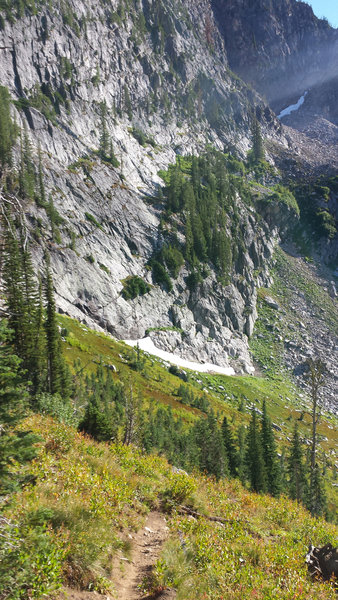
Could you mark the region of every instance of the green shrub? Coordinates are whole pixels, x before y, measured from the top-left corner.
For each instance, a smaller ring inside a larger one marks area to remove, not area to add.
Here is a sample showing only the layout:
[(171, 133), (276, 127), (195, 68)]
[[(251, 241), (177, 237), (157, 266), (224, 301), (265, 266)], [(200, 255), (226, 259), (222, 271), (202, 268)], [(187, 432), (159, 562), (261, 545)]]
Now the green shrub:
[(169, 483), (168, 487), (164, 490), (164, 497), (168, 500), (172, 502), (180, 504), (188, 500), (192, 494), (196, 491), (196, 483), (188, 474), (183, 471), (179, 471), (170, 474), (168, 480), (169, 478)]
[(110, 270), (107, 266), (102, 263), (99, 263), (99, 267), (105, 272), (110, 275)]
[(122, 281), (123, 285), (123, 289), (121, 294), (125, 300), (135, 299), (138, 296), (143, 295), (149, 292), (151, 288), (149, 284), (140, 277), (135, 275), (136, 276), (131, 276)]
[(187, 285), (188, 287), (191, 291), (195, 290), (198, 285), (202, 282), (202, 278), (200, 273), (197, 269), (196, 271), (192, 271), (188, 276), (186, 280)]
[(62, 564), (67, 553), (65, 543), (61, 543), (58, 538), (45, 524), (41, 524), (48, 515), (36, 514), (37, 519), (30, 515), (32, 524), (15, 524), (0, 517), (0, 597), (15, 600), (38, 599), (43, 596), (47, 597), (62, 585)]
[(90, 254), (85, 256), (85, 260), (91, 264), (93, 264), (95, 262), (95, 258)]
[(170, 277), (165, 268), (162, 264), (155, 260), (155, 261), (152, 262), (152, 273), (154, 282), (158, 284), (164, 284), (168, 291), (171, 291), (173, 286)]
[(87, 220), (97, 227), (102, 230), (102, 227), (95, 218), (94, 216), (87, 212), (85, 212), (85, 216)]
[(60, 422), (68, 425), (72, 425), (76, 424), (76, 419), (74, 413), (74, 408), (71, 404), (69, 400), (65, 400), (58, 394), (51, 395), (53, 394), (44, 393), (37, 397), (36, 402), (38, 411), (42, 414), (49, 415), (56, 419)]
[(164, 247), (163, 248), (161, 254), (164, 261), (168, 269), (171, 276), (175, 279), (177, 278), (180, 270), (184, 263), (184, 258), (182, 252), (177, 248), (169, 245)]
[(334, 238), (337, 232), (334, 216), (327, 210), (321, 207), (316, 213), (317, 221), (316, 225), (318, 230), (320, 234), (330, 239)]
[(156, 147), (156, 143), (152, 136), (147, 135), (147, 134), (140, 129), (135, 127), (134, 127), (129, 130), (133, 137), (138, 141), (141, 146), (151, 145), (152, 147)]

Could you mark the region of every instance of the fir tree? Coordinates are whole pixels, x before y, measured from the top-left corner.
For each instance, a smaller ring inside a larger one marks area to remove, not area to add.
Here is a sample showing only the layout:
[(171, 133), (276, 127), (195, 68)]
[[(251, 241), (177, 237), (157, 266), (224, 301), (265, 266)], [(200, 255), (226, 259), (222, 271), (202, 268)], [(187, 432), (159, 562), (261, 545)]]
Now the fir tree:
[(24, 353), (24, 331), (23, 322), (24, 302), (22, 284), (22, 265), (18, 240), (16, 236), (15, 227), (8, 211), (4, 216), (3, 222), (4, 230), (3, 261), (3, 274), (5, 294), (5, 301), (9, 316), (9, 323), (10, 327), (13, 331), (13, 340), (15, 351), (19, 356), (23, 357)]
[(24, 416), (28, 403), (28, 393), (21, 369), (21, 360), (13, 351), (11, 343), (12, 332), (8, 328), (6, 321), (0, 321), (0, 495), (16, 487), (19, 481), (11, 467), (16, 462), (23, 463), (31, 459), (36, 455), (32, 444), (38, 439), (29, 432), (16, 433), (15, 428)]
[(316, 465), (317, 442), (317, 427), (320, 419), (321, 413), (319, 405), (319, 388), (324, 385), (325, 379), (325, 366), (323, 362), (320, 358), (314, 359), (310, 358), (307, 362), (308, 370), (307, 377), (310, 384), (312, 407), (311, 413), (312, 425), (311, 455), (310, 466), (310, 484), (309, 507), (312, 514), (321, 514), (323, 504), (324, 507), (324, 492), (320, 490), (321, 483), (317, 463)]
[(252, 120), (251, 131), (252, 129), (252, 151), (253, 161), (255, 165), (264, 159), (264, 152), (263, 143), (260, 124), (255, 114)]
[(327, 504), (326, 496), (324, 486), (322, 480), (318, 463), (315, 463), (313, 470), (311, 467), (310, 478), (310, 485), (309, 496), (307, 504), (308, 508), (312, 515), (321, 516), (326, 514)]
[(230, 428), (226, 417), (224, 417), (222, 424), (222, 430), (223, 444), (226, 452), (230, 475), (233, 477), (236, 477), (238, 473), (238, 456), (232, 433)]
[(11, 152), (17, 133), (17, 128), (14, 122), (12, 121), (10, 111), (10, 96), (7, 88), (3, 86), (0, 86), (0, 166), (2, 170), (5, 165), (11, 165)]
[(294, 429), (292, 441), (289, 455), (287, 459), (287, 469), (289, 477), (288, 483), (289, 493), (291, 498), (303, 503), (306, 504), (308, 496), (308, 485), (306, 477), (306, 472), (298, 429), (297, 424), (296, 424)]
[(37, 282), (33, 269), (25, 233), (22, 225), (19, 231), (19, 239), (10, 214), (6, 214), (3, 222), (5, 227), (3, 260), (4, 264), (3, 271), (5, 298), (10, 326), (13, 331), (13, 342), (16, 353), (21, 358), (23, 368), (27, 373), (31, 383), (31, 390), (34, 394), (41, 389), (43, 377), (43, 350), (42, 343), (43, 333), (41, 327), (42, 314)]
[(26, 198), (33, 199), (35, 192), (36, 176), (31, 142), (25, 125), (23, 134), (21, 134), (20, 154), (21, 158), (20, 164), (19, 179), (20, 194), (22, 198)]
[(238, 458), (238, 476), (241, 482), (244, 484), (246, 479), (246, 470), (247, 472), (246, 463), (246, 433), (244, 425), (242, 425), (238, 428), (236, 438), (237, 436)]
[(266, 402), (264, 399), (263, 404), (263, 412), (261, 422), (261, 438), (266, 475), (267, 483), (267, 491), (274, 496), (278, 496), (281, 490), (281, 477), (279, 461), (276, 449), (275, 441), (271, 423), (267, 413)]
[(49, 259), (47, 258), (46, 278), (45, 287), (46, 311), (46, 319), (45, 323), (46, 337), (47, 371), (47, 389), (52, 395), (57, 393), (66, 398), (70, 392), (69, 372), (64, 360), (62, 353), (61, 338), (58, 327), (56, 317), (53, 283), (49, 263)]
[(257, 423), (256, 411), (252, 409), (252, 416), (247, 437), (246, 454), (246, 461), (248, 477), (250, 483), (251, 489), (257, 492), (263, 492), (267, 491), (266, 473), (263, 456), (263, 452), (261, 442), (261, 438)]
[(43, 173), (42, 166), (42, 157), (40, 144), (39, 143), (38, 150), (38, 183), (39, 193), (36, 201), (39, 207), (46, 207), (46, 195), (45, 190)]
[(109, 135), (108, 133), (106, 120), (107, 116), (107, 106), (105, 101), (100, 103), (100, 129), (99, 150), (99, 154), (102, 159), (106, 159), (109, 157), (110, 141)]
[(114, 411), (112, 405), (106, 401), (102, 402), (100, 398), (99, 392), (96, 391), (89, 397), (84, 416), (79, 426), (79, 430), (87, 433), (99, 441), (108, 441), (112, 439), (115, 427)]

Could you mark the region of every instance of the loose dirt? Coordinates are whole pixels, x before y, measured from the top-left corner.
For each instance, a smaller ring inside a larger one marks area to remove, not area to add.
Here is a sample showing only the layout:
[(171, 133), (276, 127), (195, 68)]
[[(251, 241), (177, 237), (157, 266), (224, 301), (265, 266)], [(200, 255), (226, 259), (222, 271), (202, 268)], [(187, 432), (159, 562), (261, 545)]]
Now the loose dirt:
[(165, 516), (159, 512), (154, 511), (149, 514), (143, 527), (136, 533), (130, 534), (131, 548), (130, 556), (126, 557), (122, 553), (114, 559), (111, 579), (114, 585), (114, 592), (108, 594), (100, 595), (95, 592), (91, 592), (79, 591), (68, 588), (64, 588), (58, 597), (58, 600), (167, 600), (175, 600), (177, 594), (172, 590), (168, 589), (150, 596), (142, 592), (142, 583), (150, 577), (153, 568), (160, 555), (162, 546), (168, 535), (168, 529)]
[(124, 556), (117, 557), (114, 566), (112, 579), (113, 579), (116, 591), (113, 596), (114, 600), (146, 600), (152, 598), (157, 598), (163, 600), (173, 600), (177, 597), (173, 590), (166, 590), (160, 593), (156, 596), (150, 596), (142, 594), (142, 582), (146, 580), (151, 574), (154, 565), (159, 557), (162, 546), (168, 534), (168, 529), (164, 515), (158, 512), (154, 511), (148, 514), (145, 526), (132, 536), (132, 552), (129, 560), (125, 560)]

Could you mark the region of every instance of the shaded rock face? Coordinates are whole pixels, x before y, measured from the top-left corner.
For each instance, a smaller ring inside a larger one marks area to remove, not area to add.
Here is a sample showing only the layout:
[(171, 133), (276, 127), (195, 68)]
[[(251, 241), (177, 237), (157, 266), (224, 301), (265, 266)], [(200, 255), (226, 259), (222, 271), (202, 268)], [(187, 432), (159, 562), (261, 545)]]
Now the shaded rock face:
[(223, 36), (230, 66), (234, 70), (246, 81), (251, 83), (257, 90), (266, 96), (271, 106), (277, 111), (286, 106), (291, 99), (318, 83), (331, 79), (336, 71), (334, 57), (337, 40), (337, 32), (326, 21), (315, 17), (311, 8), (307, 3), (294, 0), (279, 0), (278, 2), (262, 0), (212, 0), (213, 10)]

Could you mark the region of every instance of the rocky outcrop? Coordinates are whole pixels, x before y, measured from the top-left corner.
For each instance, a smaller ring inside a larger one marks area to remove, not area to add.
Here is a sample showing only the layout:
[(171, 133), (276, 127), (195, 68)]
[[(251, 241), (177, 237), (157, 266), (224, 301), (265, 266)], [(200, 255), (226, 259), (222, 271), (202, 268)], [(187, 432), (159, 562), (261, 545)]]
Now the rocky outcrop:
[[(247, 340), (252, 333), (256, 317), (256, 288), (269, 283), (268, 265), (278, 233), (277, 227), (260, 217), (238, 196), (242, 242), (228, 285), (221, 285), (212, 269), (194, 291), (187, 286), (187, 270), (182, 269), (170, 292), (153, 282), (146, 263), (163, 242), (159, 227), (162, 205), (155, 193), (163, 182), (157, 173), (175, 161), (178, 154), (199, 154), (208, 143), (221, 150), (226, 147), (244, 158), (251, 144), (250, 122), (252, 110), (256, 110), (266, 142), (267, 157), (273, 161), (276, 145), (289, 153), (292, 144), (272, 111), (256, 93), (230, 71), (223, 38), (209, 2), (145, 0), (128, 8), (114, 0), (109, 5), (98, 1), (68, 0), (51, 6), (42, 4), (37, 14), (6, 20), (0, 34), (1, 84), (7, 86), (14, 100), (17, 123), (28, 130), (36, 165), (39, 145), (47, 198), (51, 198), (60, 216), (59, 235), (55, 236), (47, 212), (32, 200), (23, 202), (35, 261), (38, 266), (45, 248), (49, 249), (58, 309), (97, 328), (106, 329), (119, 338), (138, 338), (144, 336), (147, 329), (179, 328), (182, 333), (155, 331), (151, 334), (160, 346), (187, 358), (234, 366), (237, 372), (252, 372)], [(133, 300), (125, 300), (121, 294), (124, 280), (131, 275), (142, 277), (151, 287), (149, 292)], [(98, 157), (103, 134), (110, 139), (115, 159), (111, 163)], [(20, 162), (18, 143), (14, 155), (14, 163)]]

